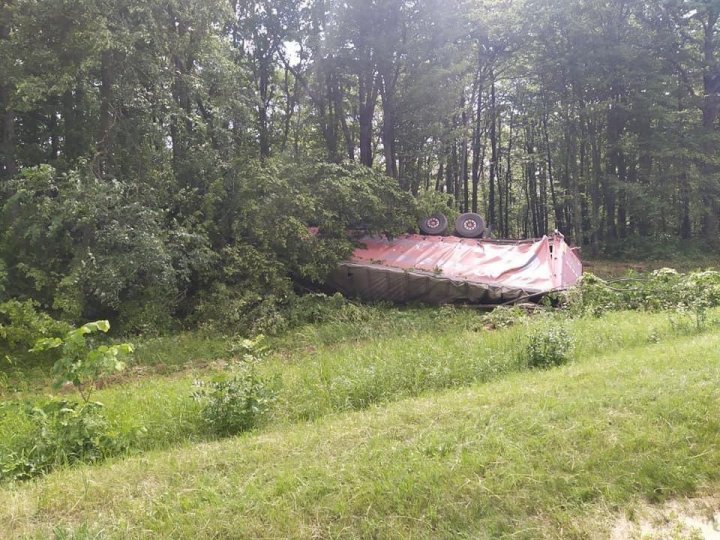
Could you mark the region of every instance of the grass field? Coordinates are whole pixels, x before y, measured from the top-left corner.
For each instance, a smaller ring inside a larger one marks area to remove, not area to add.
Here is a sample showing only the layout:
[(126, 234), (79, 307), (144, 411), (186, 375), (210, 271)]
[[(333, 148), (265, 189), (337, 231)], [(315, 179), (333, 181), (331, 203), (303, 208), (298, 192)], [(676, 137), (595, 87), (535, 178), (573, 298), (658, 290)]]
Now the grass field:
[[(599, 318), (568, 319), (552, 314), (522, 320), (510, 328), (489, 331), (479, 313), (466, 309), (394, 310), (379, 308), (359, 321), (338, 321), (302, 328), (270, 342), (272, 351), (260, 367), (263, 375), (278, 382), (278, 401), (260, 429), (235, 438), (216, 440), (201, 423), (197, 404), (189, 398), (194, 380), (222, 372), (228, 359), (227, 340), (190, 335), (141, 343), (135, 366), (94, 395), (121, 430), (146, 429), (128, 454), (97, 465), (66, 468), (34, 480), (0, 487), (0, 536), (89, 538), (164, 537), (277, 537), (560, 538), (607, 537), (617, 520), (634, 517), (635, 508), (691, 496), (714, 495), (720, 480), (720, 331), (713, 321), (703, 332), (695, 332), (668, 313), (611, 313)], [(528, 333), (561, 324), (574, 341), (570, 365), (543, 371), (528, 369), (521, 359)], [(5, 380), (29, 381), (18, 393), (6, 383), (4, 400), (31, 399), (50, 393), (49, 380), (34, 369), (18, 369)], [(15, 417), (0, 415), (0, 441), (9, 441), (23, 430)]]

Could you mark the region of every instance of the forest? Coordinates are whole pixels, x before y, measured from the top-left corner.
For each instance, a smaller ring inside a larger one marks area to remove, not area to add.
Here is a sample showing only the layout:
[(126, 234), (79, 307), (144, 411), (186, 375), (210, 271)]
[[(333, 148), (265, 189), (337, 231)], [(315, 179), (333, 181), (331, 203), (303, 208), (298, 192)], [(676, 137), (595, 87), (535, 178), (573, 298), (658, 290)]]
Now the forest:
[[(266, 1), (224, 0), (3, 0), (0, 24), (0, 222), (0, 283), (7, 297), (29, 299), (69, 319), (112, 317), (129, 331), (168, 326), (173, 320), (210, 319), (221, 313), (258, 320), (275, 309), (261, 305), (286, 301), (295, 281), (319, 281), (351, 248), (341, 232), (357, 222), (375, 231), (405, 231), (423, 211), (437, 207), (482, 213), (496, 237), (538, 237), (556, 228), (591, 255), (650, 242), (673, 245), (694, 239), (711, 248), (717, 244), (720, 209), (720, 98), (719, 3), (715, 0), (636, 1), (544, 0), (348, 0)], [(318, 225), (327, 232), (322, 239), (308, 239), (307, 225)]]
[[(463, 538), (561, 539), (716, 538), (720, 521), (720, 0), (0, 0), (0, 538), (112, 539), (177, 538)], [(395, 286), (365, 301), (331, 287), (332, 275), (364, 247), (366, 267), (376, 267), (385, 244), (393, 246)], [(425, 268), (399, 248), (404, 241), (483, 253), (463, 266), (487, 271), (490, 306), (439, 264), (453, 258), (443, 251)], [(450, 220), (467, 211), (481, 214), (492, 239), (410, 236), (440, 212)], [(389, 301), (390, 292), (410, 289), (411, 278), (451, 286), (469, 296), (443, 295), (444, 305)], [(516, 254), (512, 286), (501, 250)]]

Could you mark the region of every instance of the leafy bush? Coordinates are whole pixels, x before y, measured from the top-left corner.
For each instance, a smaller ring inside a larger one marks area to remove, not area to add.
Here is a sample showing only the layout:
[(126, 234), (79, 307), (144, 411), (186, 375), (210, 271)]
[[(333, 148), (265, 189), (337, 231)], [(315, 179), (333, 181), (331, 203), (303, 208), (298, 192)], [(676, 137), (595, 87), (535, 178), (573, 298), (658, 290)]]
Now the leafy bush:
[(86, 463), (99, 461), (105, 458), (125, 451), (130, 441), (114, 430), (103, 414), (101, 403), (80, 403), (61, 400), (50, 400), (39, 404), (13, 402), (0, 404), (0, 416), (6, 413), (13, 415), (15, 422), (24, 424), (25, 430), (10, 441), (0, 443), (0, 480), (23, 480), (48, 472), (56, 467), (82, 462)]
[[(57, 466), (83, 462), (94, 462), (123, 451), (129, 446), (129, 440), (116, 432), (102, 413), (102, 403), (90, 402), (90, 396), (97, 382), (104, 376), (124, 369), (123, 357), (133, 352), (133, 347), (129, 344), (95, 346), (88, 336), (97, 332), (106, 333), (110, 327), (108, 321), (99, 321), (86, 324), (79, 328), (67, 331), (63, 337), (46, 337), (37, 340), (31, 352), (58, 351), (59, 357), (53, 368), (56, 386), (71, 383), (77, 390), (83, 401), (50, 400), (37, 404), (22, 403), (2, 404), (0, 415), (9, 411), (18, 425), (13, 431), (15, 435), (12, 441), (0, 443), (0, 479), (21, 480), (44, 473)], [(29, 339), (29, 334), (22, 334), (23, 339)]]
[(0, 349), (12, 353), (26, 350), (32, 347), (38, 338), (45, 337), (58, 337), (65, 334), (70, 328), (69, 324), (54, 319), (48, 315), (38, 310), (38, 305), (34, 302), (29, 300), (22, 302), (15, 299), (0, 303)]
[(679, 310), (692, 313), (699, 324), (703, 321), (707, 309), (720, 305), (720, 272), (714, 271), (691, 272), (685, 275), (667, 267), (645, 275), (631, 275), (625, 278), (608, 282), (588, 273), (583, 276), (578, 285), (569, 294), (569, 305), (572, 313), (598, 315), (608, 311), (621, 310), (645, 310), (649, 311), (672, 310)]
[(285, 305), (294, 294), (291, 280), (283, 275), (283, 265), (273, 257), (249, 245), (236, 245), (226, 247), (220, 251), (220, 273), (198, 294), (193, 312), (188, 319), (193, 325), (218, 326), (224, 331), (230, 330), (245, 333), (262, 333), (273, 334), (283, 330), (288, 326), (283, 314)]
[(526, 311), (516, 306), (499, 306), (481, 317), (481, 328), (490, 330), (507, 328), (527, 319), (528, 315)]
[(572, 340), (563, 327), (551, 327), (553, 328), (534, 331), (529, 336), (526, 344), (521, 353), (521, 358), (530, 368), (548, 368), (568, 363), (573, 345)]
[(175, 220), (169, 219), (167, 208), (154, 206), (152, 185), (143, 194), (120, 182), (99, 180), (88, 170), (82, 169), (60, 174), (49, 165), (25, 169), (16, 179), (8, 183), (5, 203), (0, 210), (0, 221), (4, 231), (0, 238), (0, 255), (7, 265), (7, 287), (15, 295), (31, 298), (62, 313), (68, 318), (75, 320), (105, 316), (122, 322), (126, 331), (141, 331), (166, 326), (195, 274), (201, 272), (214, 262), (206, 237), (188, 232)]
[(677, 308), (677, 312), (684, 312), (689, 313), (692, 319), (696, 330), (701, 331), (706, 326), (708, 310), (713, 307), (720, 305), (720, 272), (714, 271), (704, 271), (702, 272), (694, 272), (684, 277), (682, 284), (679, 290), (680, 301)]
[[(316, 199), (314, 212), (310, 213), (310, 220), (319, 226), (324, 236), (344, 239), (348, 228), (362, 227), (371, 233), (386, 233), (392, 235), (405, 232), (413, 225), (414, 199), (401, 189), (397, 181), (369, 168), (354, 164), (339, 165), (322, 163), (312, 165), (300, 173), (299, 179)], [(296, 176), (290, 169), (283, 172), (290, 178)]]
[(245, 339), (233, 344), (233, 350), (242, 354), (242, 360), (232, 367), (230, 375), (222, 379), (208, 382), (200, 381), (195, 382), (196, 390), (192, 397), (202, 404), (201, 415), (210, 432), (218, 436), (231, 436), (257, 427), (270, 409), (276, 398), (276, 393), (270, 380), (260, 376), (256, 367), (263, 350), (261, 343), (263, 336), (258, 336), (255, 341)]
[(103, 377), (112, 373), (121, 371), (126, 367), (122, 357), (133, 353), (133, 346), (129, 344), (101, 345), (93, 348), (93, 343), (88, 341), (86, 336), (96, 332), (107, 333), (110, 327), (109, 321), (97, 321), (86, 324), (79, 328), (71, 330), (62, 338), (45, 338), (38, 340), (31, 352), (39, 352), (56, 349), (60, 350), (60, 357), (53, 367), (53, 372), (56, 378), (55, 383), (58, 387), (66, 383), (70, 383), (76, 388), (86, 405), (97, 382)]
[(10, 448), (0, 446), (0, 479), (9, 480), (24, 480), (47, 472), (57, 467), (81, 462), (91, 463), (122, 452), (127, 448), (127, 441), (112, 430), (111, 426), (102, 413), (102, 405), (98, 403), (82, 403), (60, 400), (50, 400), (40, 404), (10, 403), (3, 404), (3, 408), (16, 409), (13, 414), (22, 416), (33, 427)]
[(454, 201), (451, 195), (433, 190), (426, 190), (419, 193), (415, 202), (415, 215), (416, 219), (421, 219), (436, 213), (443, 213), (448, 219), (448, 231), (452, 233), (455, 221), (460, 214)]

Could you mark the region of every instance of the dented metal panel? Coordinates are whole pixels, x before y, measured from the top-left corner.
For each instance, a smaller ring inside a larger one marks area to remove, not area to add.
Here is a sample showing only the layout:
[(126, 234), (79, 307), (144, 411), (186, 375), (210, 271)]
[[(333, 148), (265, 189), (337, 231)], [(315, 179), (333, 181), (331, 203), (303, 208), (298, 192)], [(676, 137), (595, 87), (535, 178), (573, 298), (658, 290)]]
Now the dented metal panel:
[(574, 284), (582, 273), (582, 266), (578, 258), (565, 242), (561, 234), (557, 233), (552, 237), (523, 241), (504, 241), (416, 235), (410, 234), (390, 239), (383, 236), (368, 236), (361, 239), (350, 260), (340, 265), (330, 280), (344, 294), (372, 300), (417, 301), (435, 304), (457, 302), (488, 303), (510, 302), (529, 296), (566, 288)]

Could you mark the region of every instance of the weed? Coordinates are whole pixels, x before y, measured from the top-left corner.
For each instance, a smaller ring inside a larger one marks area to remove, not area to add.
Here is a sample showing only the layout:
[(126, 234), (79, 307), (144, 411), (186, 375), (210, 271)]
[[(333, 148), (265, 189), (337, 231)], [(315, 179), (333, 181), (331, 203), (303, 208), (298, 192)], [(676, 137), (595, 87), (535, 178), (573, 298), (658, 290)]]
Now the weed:
[(37, 341), (31, 352), (40, 352), (56, 349), (61, 350), (61, 356), (52, 368), (56, 378), (55, 385), (59, 387), (66, 383), (71, 383), (77, 390), (85, 403), (89, 403), (90, 395), (101, 378), (111, 373), (121, 371), (126, 367), (122, 359), (133, 352), (134, 348), (131, 344), (102, 345), (97, 347), (92, 347), (92, 343), (88, 342), (86, 336), (96, 332), (108, 332), (110, 325), (108, 321), (96, 321), (84, 325), (79, 328), (71, 330), (62, 338), (44, 338)]
[(521, 308), (514, 306), (499, 306), (481, 317), (481, 328), (490, 330), (507, 328), (520, 322), (525, 321), (528, 317), (527, 313)]
[(13, 356), (23, 353), (34, 345), (39, 338), (60, 337), (70, 330), (70, 326), (66, 323), (54, 319), (48, 315), (38, 310), (38, 305), (31, 301), (24, 301), (10, 300), (0, 304), (0, 350), (7, 354), (6, 359), (12, 361)]
[(11, 442), (0, 447), (0, 480), (24, 480), (47, 472), (56, 467), (82, 462), (96, 462), (108, 456), (124, 452), (130, 441), (116, 433), (102, 413), (102, 404), (93, 402), (83, 404), (62, 400), (49, 400), (38, 404), (31, 404), (18, 402), (2, 404), (4, 414), (10, 413), (24, 421), (26, 431)]
[(707, 310), (720, 305), (720, 272), (711, 270), (684, 274), (680, 273), (670, 268), (664, 268), (654, 271), (647, 276), (632, 274), (625, 278), (608, 282), (588, 273), (584, 274), (579, 284), (569, 295), (570, 314), (581, 315), (587, 314), (597, 316), (608, 311), (631, 310), (661, 311), (678, 309), (691, 314), (698, 329), (703, 329)]
[(653, 329), (652, 329), (649, 334), (647, 339), (648, 343), (655, 344), (660, 342), (660, 336), (657, 330)]
[(263, 335), (253, 340), (244, 339), (234, 344), (234, 351), (242, 353), (242, 360), (232, 367), (232, 371), (229, 377), (210, 382), (196, 381), (193, 398), (202, 405), (201, 416), (205, 424), (213, 434), (220, 436), (234, 435), (257, 427), (270, 409), (276, 398), (275, 392), (269, 381), (258, 374), (257, 365), (264, 350), (261, 344)]
[(561, 365), (567, 363), (570, 359), (570, 353), (573, 347), (573, 341), (563, 327), (552, 327), (548, 329), (536, 330), (529, 335), (527, 343), (521, 353), (522, 360), (531, 368), (548, 368)]
[(253, 366), (238, 368), (234, 374), (226, 380), (207, 383), (200, 381), (196, 384), (197, 390), (192, 396), (202, 404), (201, 417), (211, 432), (219, 436), (230, 436), (255, 428), (269, 411), (272, 404), (275, 400), (275, 394), (270, 388), (267, 381), (261, 378)]
[(122, 370), (124, 366), (121, 357), (132, 352), (133, 348), (130, 344), (94, 347), (86, 340), (86, 336), (95, 332), (106, 332), (110, 329), (108, 321), (97, 321), (67, 332), (64, 337), (48, 337), (37, 340), (31, 352), (59, 351), (60, 356), (53, 368), (58, 388), (65, 383), (72, 383), (82, 399), (82, 403), (53, 399), (34, 404), (18, 402), (2, 405), (6, 409), (17, 409), (11, 414), (17, 423), (26, 427), (24, 432), (14, 429), (14, 438), (0, 449), (0, 479), (23, 480), (46, 472), (57, 466), (83, 462), (93, 462), (126, 450), (127, 440), (111, 432), (110, 425), (102, 411), (102, 403), (90, 402), (90, 396), (100, 378), (109, 373)]

